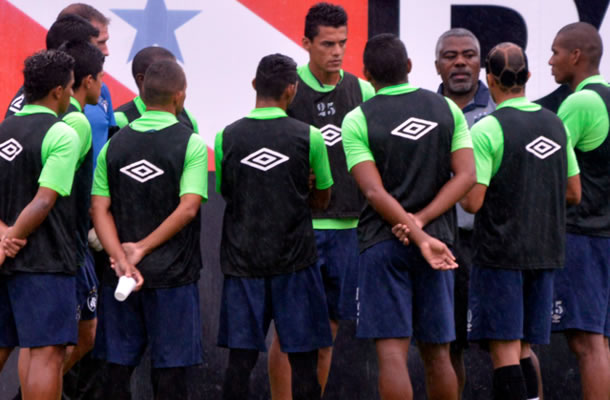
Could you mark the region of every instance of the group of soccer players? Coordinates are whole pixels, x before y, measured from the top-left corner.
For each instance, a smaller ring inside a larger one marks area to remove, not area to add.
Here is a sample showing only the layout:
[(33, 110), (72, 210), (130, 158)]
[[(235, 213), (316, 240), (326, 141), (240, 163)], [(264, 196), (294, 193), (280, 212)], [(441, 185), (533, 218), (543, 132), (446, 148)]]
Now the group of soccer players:
[[(415, 339), (424, 363), (429, 399), (459, 399), (466, 379), (462, 353), (468, 341), (480, 342), (492, 355), (494, 399), (536, 399), (542, 397), (539, 366), (530, 344), (548, 344), (552, 330), (565, 331), (571, 348), (578, 358), (584, 399), (610, 399), (610, 85), (598, 74), (603, 45), (596, 29), (585, 23), (569, 24), (557, 33), (549, 62), (557, 83), (567, 84), (573, 92), (555, 113), (525, 99), (525, 87), (530, 76), (526, 52), (514, 43), (498, 43), (485, 58), (486, 84), (479, 80), (481, 53), (478, 39), (466, 29), (451, 29), (438, 39), (435, 64), (442, 81), (437, 93), (413, 86), (408, 79), (412, 64), (403, 43), (393, 34), (380, 34), (367, 41), (363, 56), (365, 81), (341, 69), (348, 35), (346, 14), (341, 6), (319, 2), (306, 15), (303, 45), (311, 59), (299, 68), (289, 56), (275, 54), (262, 57), (252, 83), (257, 95), (254, 110), (217, 133), (215, 141), (216, 189), (226, 201), (219, 258), (224, 277), (217, 345), (230, 348), (222, 399), (248, 399), (250, 377), (273, 320), (274, 332), (268, 360), (272, 399), (320, 399), (328, 380), (333, 342), (340, 326), (356, 320), (356, 337), (374, 339), (378, 358), (380, 398), (387, 400), (413, 398), (406, 361), (411, 338)], [(200, 273), (200, 207), (207, 198), (207, 147), (199, 135), (196, 119), (184, 107), (187, 79), (171, 51), (155, 46), (140, 50), (131, 67), (140, 94), (97, 128), (86, 107), (113, 108), (102, 82), (108, 20), (91, 7), (80, 3), (65, 8), (48, 32), (46, 49), (25, 60), (23, 85), (0, 128), (0, 370), (14, 347), (20, 347), (19, 374), (23, 399), (58, 399), (62, 392), (62, 376), (95, 345), (94, 355), (106, 363), (101, 399), (130, 399), (130, 378), (147, 347), (151, 348), (153, 393), (156, 399), (187, 399), (187, 368), (203, 362), (198, 284)], [(135, 292), (122, 302), (113, 297), (117, 281), (123, 275), (135, 279)]]

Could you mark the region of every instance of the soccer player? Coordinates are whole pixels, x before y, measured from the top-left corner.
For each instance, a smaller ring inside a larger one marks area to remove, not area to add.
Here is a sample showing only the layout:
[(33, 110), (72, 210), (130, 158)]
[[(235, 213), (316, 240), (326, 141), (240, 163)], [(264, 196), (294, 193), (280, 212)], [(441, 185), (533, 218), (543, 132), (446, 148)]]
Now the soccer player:
[[(186, 77), (177, 62), (165, 60), (150, 65), (144, 80), (142, 96), (147, 110), (140, 118), (118, 132), (101, 150), (96, 169), (92, 192), (92, 216), (94, 225), (104, 249), (115, 262), (116, 276), (108, 269), (103, 277), (100, 308), (109, 383), (105, 385), (104, 399), (129, 399), (130, 378), (148, 343), (151, 349), (153, 390), (156, 399), (187, 399), (186, 367), (202, 363), (201, 326), (197, 283), (201, 268), (200, 245), (200, 209), (202, 201), (207, 200), (207, 148), (200, 136), (179, 122), (176, 117), (182, 111), (186, 88)], [(134, 274), (142, 290), (129, 296), (124, 302), (117, 301), (113, 295), (118, 276)]]
[[(336, 336), (340, 320), (355, 320), (358, 255), (358, 248), (356, 228), (364, 200), (346, 166), (341, 137), (341, 124), (345, 115), (354, 108), (374, 95), (374, 90), (369, 83), (341, 69), (347, 41), (347, 14), (341, 6), (327, 3), (318, 3), (310, 8), (305, 19), (305, 29), (302, 45), (309, 54), (309, 63), (298, 67), (298, 92), (286, 111), (288, 115), (320, 129), (326, 145), (335, 184), (329, 207), (325, 210), (313, 211), (313, 224), (319, 257), (318, 262), (324, 282), (333, 340)], [(286, 355), (279, 351), (278, 341), (274, 338), (269, 355), (269, 373), (273, 400), (290, 400), (290, 368)], [(318, 363), (318, 375), (323, 392), (327, 381), (331, 363), (332, 347), (320, 349)]]
[(474, 125), (472, 131), (477, 173), (477, 184), (461, 202), (465, 210), (475, 213), (474, 239), (477, 246), (470, 282), (469, 305), (469, 340), (488, 342), (493, 365), (493, 400), (538, 399), (537, 375), (530, 359), (530, 343), (546, 344), (550, 341), (551, 309), (554, 271), (564, 265), (565, 221), (566, 197), (569, 203), (578, 202), (580, 197), (580, 182), (578, 167), (566, 130), (560, 120), (551, 112), (525, 99), (525, 85), (530, 76), (526, 55), (520, 47), (512, 43), (501, 43), (492, 49), (486, 59), (487, 81), (492, 97), (498, 105), (497, 110)]
[[(470, 137), (465, 118), (455, 103), (437, 94), (409, 85), (408, 77), (411, 67), (404, 44), (393, 34), (380, 34), (367, 41), (364, 53), (364, 74), (375, 88), (377, 95), (349, 113), (342, 124), (343, 141), (348, 167), (368, 202), (360, 217), (358, 231), (360, 250), (358, 338), (375, 338), (379, 367), (379, 386), (382, 399), (411, 399), (412, 393), (406, 362), (410, 338), (415, 335), (424, 362), (429, 399), (457, 399), (457, 381), (449, 358), (449, 344), (455, 337), (453, 314), (453, 271), (447, 270), (457, 266), (447, 246), (454, 244), (456, 231), (455, 203), (473, 186), (475, 173)], [(399, 230), (409, 227), (411, 245), (405, 246), (393, 236), (392, 227)]]
[[(8, 257), (0, 268), (0, 369), (14, 346), (29, 349), (27, 361), (22, 362), (21, 385), (25, 398), (57, 400), (61, 394), (63, 365), (67, 345), (77, 342), (76, 295), (77, 244), (73, 232), (76, 218), (70, 194), (81, 147), (79, 138), (73, 129), (56, 117), (67, 110), (72, 92), (74, 59), (62, 51), (41, 51), (25, 60), (24, 91), (28, 105), (15, 115), (6, 119), (0, 126), (0, 185), (3, 195), (0, 199), (0, 233), (2, 249)], [(19, 250), (24, 243), (14, 239), (27, 239), (27, 244)]]
[[(259, 63), (253, 85), (256, 91), (256, 107), (248, 116), (233, 123), (217, 134), (215, 144), (217, 188), (227, 203), (224, 215), (221, 248), (221, 266), (224, 277), (218, 345), (230, 348), (229, 364), (225, 376), (223, 400), (248, 399), (250, 374), (261, 351), (266, 351), (265, 339), (270, 321), (274, 320), (281, 350), (287, 353), (292, 370), (292, 395), (295, 400), (320, 398), (322, 391), (316, 375), (318, 349), (332, 345), (332, 339), (322, 278), (317, 263), (317, 252), (310, 207), (324, 210), (330, 199), (330, 188), (333, 184), (325, 145), (319, 129), (288, 117), (285, 111), (295, 94), (297, 83), (297, 69), (293, 59), (279, 54), (265, 56)], [(315, 176), (314, 188), (310, 191), (310, 168)]]
[(566, 268), (556, 274), (554, 300), (553, 331), (564, 331), (570, 347), (578, 358), (584, 399), (607, 399), (610, 395), (610, 367), (607, 355), (610, 332), (610, 286), (609, 281), (610, 268), (610, 86), (600, 74), (599, 67), (602, 51), (602, 40), (596, 29), (588, 23), (574, 23), (563, 27), (557, 34), (552, 45), (553, 54), (549, 60), (556, 82), (567, 84), (575, 92), (564, 101), (558, 111), (558, 115), (569, 130), (582, 175), (582, 202), (567, 209)]
[[(167, 60), (176, 61), (175, 56), (168, 50), (162, 47), (154, 46), (147, 47), (139, 51), (135, 56), (132, 63), (132, 74), (139, 92), (141, 94), (145, 72), (152, 63), (163, 60)], [(139, 117), (145, 112), (146, 107), (139, 94), (131, 101), (118, 107), (115, 111), (115, 118), (119, 127), (121, 128)], [(189, 111), (185, 109), (178, 115), (179, 121), (183, 123), (198, 134), (198, 128), (197, 121)]]

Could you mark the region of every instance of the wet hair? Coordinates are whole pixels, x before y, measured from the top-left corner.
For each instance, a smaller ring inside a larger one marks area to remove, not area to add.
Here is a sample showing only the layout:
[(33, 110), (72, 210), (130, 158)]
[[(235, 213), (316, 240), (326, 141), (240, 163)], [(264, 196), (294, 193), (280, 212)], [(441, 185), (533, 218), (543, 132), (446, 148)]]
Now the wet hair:
[(298, 78), (297, 71), (297, 66), (294, 60), (287, 56), (280, 54), (272, 54), (262, 58), (259, 63), (256, 71), (255, 84), (255, 88), (258, 97), (279, 100), (287, 87), (292, 84), (296, 84)]
[(69, 14), (59, 18), (53, 23), (48, 32), (46, 38), (46, 46), (48, 50), (57, 49), (65, 42), (78, 40), (89, 41), (99, 35), (99, 30), (92, 25), (85, 19), (77, 15)]
[(186, 78), (183, 70), (177, 62), (170, 60), (162, 60), (151, 64), (146, 71), (142, 87), (142, 98), (145, 104), (149, 107), (155, 105), (165, 105), (170, 104), (174, 95), (179, 92), (185, 90), (186, 84)]
[(603, 52), (603, 43), (598, 31), (593, 25), (585, 22), (579, 22), (575, 23), (569, 24), (559, 30), (557, 36), (561, 36), (562, 45), (570, 51), (578, 49), (585, 55), (589, 62), (593, 67), (598, 68), (600, 63)]
[(137, 74), (144, 74), (150, 65), (157, 61), (164, 60), (177, 61), (173, 53), (163, 47), (151, 46), (152, 47), (147, 47), (139, 51), (135, 56), (132, 63), (132, 74), (135, 80)]
[(435, 54), (436, 56), (436, 60), (439, 60), (443, 45), (444, 40), (450, 37), (467, 37), (473, 40), (475, 44), (477, 55), (481, 56), (480, 55), (480, 44), (478, 39), (470, 30), (463, 28), (454, 28), (445, 32), (441, 35), (437, 41), (436, 46)]
[(80, 40), (81, 41), (74, 41), (66, 42), (58, 49), (63, 51), (74, 58), (75, 62), (74, 67), (74, 82), (73, 89), (77, 90), (80, 86), (84, 78), (91, 75), (95, 78), (102, 71), (105, 57), (99, 49), (91, 43)]
[(90, 5), (82, 3), (74, 3), (69, 5), (62, 10), (58, 16), (58, 19), (64, 15), (73, 14), (77, 15), (83, 18), (88, 21), (96, 21), (103, 25), (108, 25), (110, 21), (108, 18), (95, 8)]
[(488, 54), (485, 61), (486, 69), (487, 73), (492, 75), (499, 84), (503, 91), (519, 92), (525, 85), (528, 79), (528, 73), (529, 73), (527, 56), (521, 47), (511, 42), (503, 42), (492, 48)]
[(305, 30), (304, 34), (309, 40), (313, 41), (315, 37), (319, 34), (319, 26), (326, 26), (336, 28), (347, 26), (347, 14), (342, 6), (323, 2), (313, 5), (309, 10), (305, 19)]
[(363, 58), (365, 68), (371, 75), (374, 80), (381, 84), (388, 85), (392, 85), (402, 82), (406, 79), (408, 72), (408, 57), (406, 48), (403, 43), (396, 35), (389, 33), (379, 34), (368, 40), (365, 47)]
[(62, 51), (54, 50), (43, 50), (27, 58), (24, 63), (24, 92), (27, 103), (32, 103), (46, 97), (51, 90), (59, 86), (66, 87), (70, 81), (75, 61), (71, 56)]

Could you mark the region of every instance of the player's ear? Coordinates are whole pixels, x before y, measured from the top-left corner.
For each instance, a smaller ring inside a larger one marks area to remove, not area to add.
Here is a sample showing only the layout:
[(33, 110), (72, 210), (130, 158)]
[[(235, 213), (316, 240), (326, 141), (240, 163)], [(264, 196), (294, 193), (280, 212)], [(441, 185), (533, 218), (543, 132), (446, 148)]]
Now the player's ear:
[(436, 61), (434, 62), (437, 74), (440, 75), (440, 71), (438, 63), (438, 60), (434, 60)]
[(573, 65), (574, 65), (578, 64), (582, 55), (582, 54), (581, 50), (577, 48), (577, 49), (572, 50), (570, 53), (570, 60)]
[(529, 70), (528, 73), (526, 81), (527, 83), (531, 77), (531, 73)]
[(255, 77), (252, 81), (252, 87), (256, 92), (256, 79)]
[(142, 73), (137, 73), (135, 76), (136, 85), (138, 88), (142, 87), (143, 82), (144, 78), (144, 74)]
[(312, 41), (308, 38), (305, 36), (303, 36), (302, 40), (302, 44), (303, 48), (308, 52), (312, 44)]
[(412, 67), (412, 63), (410, 58), (408, 58), (407, 61), (407, 74), (411, 73)]
[(363, 67), (363, 74), (366, 80), (370, 82), (372, 81), (372, 76), (369, 71), (366, 67)]
[(95, 80), (95, 77), (91, 74), (83, 78), (83, 82), (81, 82), (81, 86), (83, 86), (87, 89), (89, 89), (91, 87)]
[(54, 100), (58, 100), (62, 97), (64, 90), (68, 89), (67, 88), (60, 85), (58, 85), (50, 91), (51, 98)]

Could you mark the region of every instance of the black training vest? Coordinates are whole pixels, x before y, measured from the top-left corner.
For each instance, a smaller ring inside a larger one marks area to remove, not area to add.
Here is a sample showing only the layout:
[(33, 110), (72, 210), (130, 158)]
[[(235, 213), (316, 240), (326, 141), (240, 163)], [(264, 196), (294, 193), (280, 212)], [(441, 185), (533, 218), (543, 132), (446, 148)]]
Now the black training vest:
[[(0, 198), (0, 219), (9, 226), (13, 225), (24, 208), (32, 201), (39, 189), (38, 181), (43, 167), (41, 156), (42, 143), (49, 129), (56, 123), (64, 123), (52, 114), (38, 113), (29, 115), (8, 117), (0, 126), (0, 190), (2, 194)], [(15, 259), (7, 258), (0, 269), (0, 274), (9, 274), (13, 272), (46, 273), (56, 273), (75, 274), (77, 267), (76, 255), (77, 251), (73, 228), (75, 217), (70, 198), (58, 196), (56, 203), (40, 226), (28, 236), (26, 246), (20, 251)]]
[(5, 119), (9, 117), (22, 110), (27, 103), (25, 99), (24, 87), (21, 86), (9, 104), (9, 106), (5, 114)]
[[(153, 132), (138, 132), (127, 126), (120, 130), (109, 143), (106, 156), (108, 179), (111, 198), (111, 212), (115, 219), (120, 242), (137, 242), (153, 232), (178, 206), (180, 201), (180, 180), (182, 175), (187, 147), (192, 131), (183, 125), (177, 123), (164, 129)], [(196, 217), (173, 237), (145, 257), (137, 266), (145, 279), (144, 288), (164, 288), (182, 286), (198, 280), (201, 267), (200, 246), (200, 212)], [(104, 280), (109, 284), (115, 284), (117, 279), (113, 272), (104, 274)]]
[[(605, 237), (610, 237), (610, 132), (601, 145), (592, 151), (584, 152), (576, 148), (575, 152), (580, 168), (580, 176), (582, 188), (582, 198), (580, 204), (568, 207), (567, 231), (571, 233)], [(590, 84), (583, 88), (597, 92), (604, 101), (610, 119), (610, 88), (600, 84)]]
[(330, 204), (326, 210), (313, 210), (313, 218), (357, 218), (362, 210), (365, 201), (355, 181), (348, 171), (341, 138), (341, 126), (345, 115), (363, 102), (362, 93), (358, 78), (351, 74), (344, 72), (343, 78), (332, 91), (324, 93), (316, 91), (309, 86), (299, 77), (299, 83), (297, 93), (287, 112), (290, 116), (320, 129), (326, 143), (334, 184)]
[[(141, 115), (134, 101), (133, 100), (124, 104), (116, 109), (115, 112), (124, 112), (129, 124), (142, 116)], [(184, 108), (181, 113), (177, 117), (178, 120), (192, 130), (194, 129), (192, 122), (189, 117)]]
[[(69, 198), (75, 217), (71, 221), (73, 225), (70, 231), (75, 233), (77, 244), (77, 251), (76, 258), (78, 267), (84, 265), (85, 257), (88, 247), (88, 232), (90, 225), (89, 213), (93, 175), (93, 151), (91, 147), (75, 173), (71, 194)], [(61, 118), (73, 112), (82, 113), (74, 105), (70, 104), (66, 113), (59, 118)]]
[(521, 270), (557, 268), (563, 267), (565, 250), (566, 195), (567, 177), (567, 136), (562, 121), (549, 110), (543, 109), (533, 112), (527, 112), (508, 107), (497, 110), (492, 113), (502, 127), (504, 140), (503, 158), (500, 166), (487, 189), (483, 205), (475, 217), (474, 235), (476, 244), (474, 262), (479, 266)]
[[(398, 95), (379, 95), (360, 105), (367, 121), (369, 145), (373, 155), (385, 189), (409, 212), (415, 213), (427, 206), (436, 196), (442, 187), (451, 177), (451, 148), (455, 124), (453, 115), (446, 100), (438, 94), (423, 89), (419, 89), (414, 92)], [(358, 229), (361, 251), (377, 243), (394, 237), (391, 231), (391, 226), (368, 203), (361, 215)], [(429, 223), (424, 229), (429, 234), (450, 245), (454, 243), (456, 228), (456, 219), (455, 208), (453, 207), (445, 213)]]
[(310, 166), (310, 125), (287, 117), (267, 120), (244, 118), (228, 126), (223, 132), (221, 192), (226, 201), (221, 244), (221, 266), (224, 274), (243, 277), (259, 277), (290, 273), (311, 266), (317, 260), (317, 255), (310, 208), (308, 204), (309, 191), (308, 182)]

